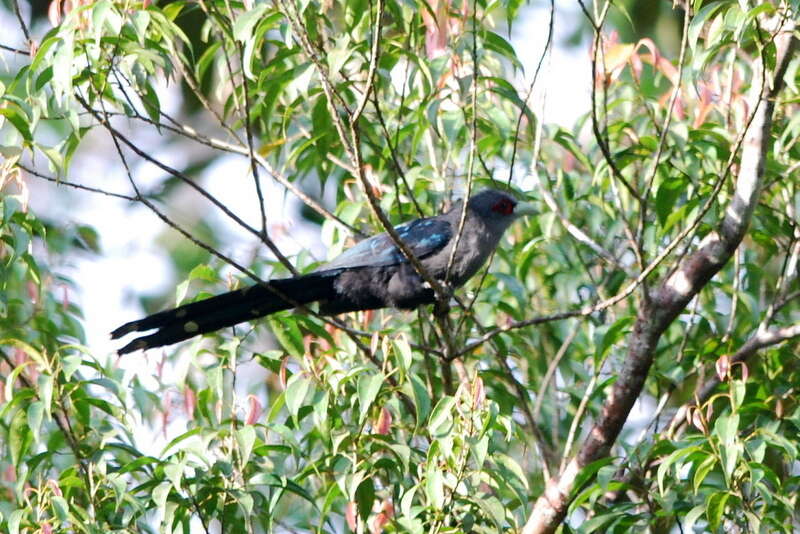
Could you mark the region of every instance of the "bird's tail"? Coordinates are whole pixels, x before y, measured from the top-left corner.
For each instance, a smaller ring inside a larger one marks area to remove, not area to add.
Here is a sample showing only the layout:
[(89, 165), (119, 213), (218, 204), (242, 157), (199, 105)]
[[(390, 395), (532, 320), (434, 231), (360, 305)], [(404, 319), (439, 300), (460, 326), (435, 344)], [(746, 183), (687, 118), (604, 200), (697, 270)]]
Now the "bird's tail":
[(335, 277), (325, 273), (313, 273), (294, 278), (271, 280), (268, 287), (260, 284), (247, 287), (157, 313), (122, 325), (111, 333), (111, 339), (117, 339), (129, 333), (158, 329), (154, 333), (136, 338), (118, 351), (120, 355), (138, 350), (170, 345), (202, 334), (211, 332), (246, 321), (262, 317), (272, 313), (317, 301), (331, 299), (333, 295), (333, 284)]

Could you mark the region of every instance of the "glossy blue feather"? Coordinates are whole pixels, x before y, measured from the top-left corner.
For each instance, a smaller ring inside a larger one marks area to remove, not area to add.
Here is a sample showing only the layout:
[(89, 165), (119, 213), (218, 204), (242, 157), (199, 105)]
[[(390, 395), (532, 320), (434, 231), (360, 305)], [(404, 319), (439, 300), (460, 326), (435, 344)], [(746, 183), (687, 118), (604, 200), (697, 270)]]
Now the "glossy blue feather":
[[(319, 270), (328, 270), (369, 266), (385, 266), (406, 263), (406, 259), (388, 234), (383, 233), (364, 240), (347, 250), (330, 262), (322, 266)], [(442, 249), (452, 237), (452, 230), (449, 222), (435, 218), (416, 219), (405, 224), (394, 227), (399, 236), (410, 248), (418, 258), (424, 258)]]

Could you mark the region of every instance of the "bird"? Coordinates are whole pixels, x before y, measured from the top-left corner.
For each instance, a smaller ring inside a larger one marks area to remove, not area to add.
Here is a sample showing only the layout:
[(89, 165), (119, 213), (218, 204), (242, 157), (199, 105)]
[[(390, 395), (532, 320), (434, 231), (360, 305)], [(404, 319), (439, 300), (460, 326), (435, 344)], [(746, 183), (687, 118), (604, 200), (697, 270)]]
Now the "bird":
[[(155, 329), (154, 333), (137, 337), (117, 351), (119, 355), (169, 345), (280, 311), (308, 305), (317, 301), (320, 315), (337, 315), (342, 313), (383, 308), (412, 309), (437, 302), (435, 292), (403, 254), (388, 233), (382, 233), (363, 240), (312, 272), (288, 278), (274, 279), (187, 304), (126, 323), (111, 333), (111, 339), (118, 339), (132, 332), (144, 332)], [(458, 236), (463, 209), (463, 200), (456, 201), (447, 212), (436, 216), (419, 218), (395, 227), (396, 233), (418, 259), (429, 276), (454, 288), (462, 286), (481, 268), (498, 245), (506, 229), (518, 218), (537, 213), (532, 203), (516, 201), (511, 194), (495, 189), (485, 189), (467, 199), (463, 228)]]

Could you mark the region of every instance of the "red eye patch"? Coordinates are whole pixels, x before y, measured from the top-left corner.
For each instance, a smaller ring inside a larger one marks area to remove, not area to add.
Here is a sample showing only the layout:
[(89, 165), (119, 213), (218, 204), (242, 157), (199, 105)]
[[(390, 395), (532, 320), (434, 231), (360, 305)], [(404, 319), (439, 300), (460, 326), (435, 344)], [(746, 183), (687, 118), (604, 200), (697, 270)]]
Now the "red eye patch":
[(493, 211), (503, 215), (510, 215), (513, 213), (516, 202), (508, 198), (503, 198), (493, 205), (491, 209)]

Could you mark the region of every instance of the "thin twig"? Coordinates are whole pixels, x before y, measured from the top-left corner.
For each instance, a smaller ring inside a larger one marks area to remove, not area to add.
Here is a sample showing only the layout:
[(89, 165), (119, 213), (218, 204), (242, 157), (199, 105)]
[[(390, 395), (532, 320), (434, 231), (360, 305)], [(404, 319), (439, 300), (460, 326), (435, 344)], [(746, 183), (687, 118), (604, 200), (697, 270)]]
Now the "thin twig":
[(0, 50), (3, 50), (11, 52), (17, 54), (21, 55), (30, 56), (30, 52), (12, 47), (6, 45), (0, 44)]
[[(554, 28), (555, 9), (554, 0), (550, 0), (550, 14), (548, 24), (548, 34), (546, 40), (544, 49), (539, 59), (532, 79), (522, 103), (515, 128), (515, 133), (512, 143), (512, 153), (509, 165), (509, 173), (507, 184), (508, 186), (512, 182), (522, 122), (526, 109), (529, 109), (528, 103), (532, 95), (545, 59), (552, 51)], [(538, 157), (541, 135), (543, 128), (543, 121), (541, 115), (537, 123), (537, 138), (539, 142), (534, 142), (534, 148), (532, 156), (533, 167)], [(542, 107), (544, 108), (545, 99), (543, 97), (542, 102)]]
[(18, 20), (19, 24), (24, 36), (27, 43), (30, 44), (31, 42), (31, 38), (29, 30), (27, 25), (22, 16), (18, 0), (13, 0), (12, 3), (14, 12)]
[(131, 201), (138, 201), (137, 197), (112, 192), (101, 189), (88, 186), (78, 183), (67, 181), (59, 178), (48, 176), (39, 172), (20, 163), (17, 163), (16, 166), (33, 176), (54, 183), (77, 189)]
[[(267, 218), (265, 205), (265, 201), (262, 190), (258, 168), (258, 164), (255, 156), (252, 125), (250, 116), (251, 110), (251, 104), (249, 95), (248, 82), (246, 76), (242, 72), (242, 81), (244, 101), (244, 121), (246, 133), (247, 145), (252, 173), (258, 201), (262, 225), (261, 230), (263, 237), (266, 238), (268, 234), (267, 225)], [(244, 57), (243, 47), (240, 43), (238, 47), (240, 64)]]
[[(615, 161), (611, 153), (608, 140), (604, 135), (600, 128), (599, 119), (597, 113), (597, 77), (598, 73), (597, 64), (598, 55), (602, 55), (605, 60), (601, 28), (612, 2), (606, 1), (603, 7), (599, 22), (590, 19), (595, 30), (594, 51), (591, 62), (593, 90), (592, 91), (592, 104), (591, 108), (592, 127), (594, 135), (603, 156), (612, 173), (613, 177), (617, 179), (634, 198), (641, 203), (642, 199), (640, 195), (622, 174)], [(604, 99), (607, 92), (605, 89), (605, 72), (603, 72), (603, 89)]]
[(581, 329), (576, 326), (570, 329), (568, 335), (564, 340), (553, 358), (548, 365), (546, 372), (541, 381), (534, 405), (533, 414), (534, 421), (538, 422), (545, 395), (550, 384), (559, 366), (561, 361), (566, 354), (569, 347), (577, 336)]
[(382, 113), (379, 101), (377, 97), (377, 91), (372, 91), (372, 100), (375, 111), (390, 153), (390, 158), (395, 168), (396, 173), (401, 179), (407, 191), (409, 197), (419, 217), (424, 217), (424, 213), (417, 200), (413, 190), (409, 183), (406, 175), (399, 160), (397, 153), (397, 147), (393, 143), (386, 123)]
[(641, 203), (640, 208), (636, 235), (637, 239), (637, 250), (643, 250), (643, 242), (647, 215), (648, 199), (660, 165), (662, 155), (666, 145), (666, 140), (671, 123), (674, 107), (681, 90), (685, 59), (688, 43), (690, 15), (690, 9), (686, 8), (684, 12), (684, 17), (681, 44), (678, 60), (677, 78), (665, 112), (666, 116), (660, 134), (658, 145), (652, 163), (651, 171), (645, 182), (645, 187), (641, 197), (646, 201)]
[(450, 274), (466, 223), (468, 207), (468, 200), (471, 195), (474, 176), (475, 158), (477, 143), (477, 112), (478, 73), (479, 69), (477, 51), (477, 35), (476, 4), (473, 0), (472, 25), (472, 45), (471, 49), (472, 59), (472, 71), (471, 102), (472, 112), (470, 128), (470, 142), (468, 150), (467, 178), (466, 191), (462, 205), (456, 233), (445, 270), (444, 285), (448, 286)]

